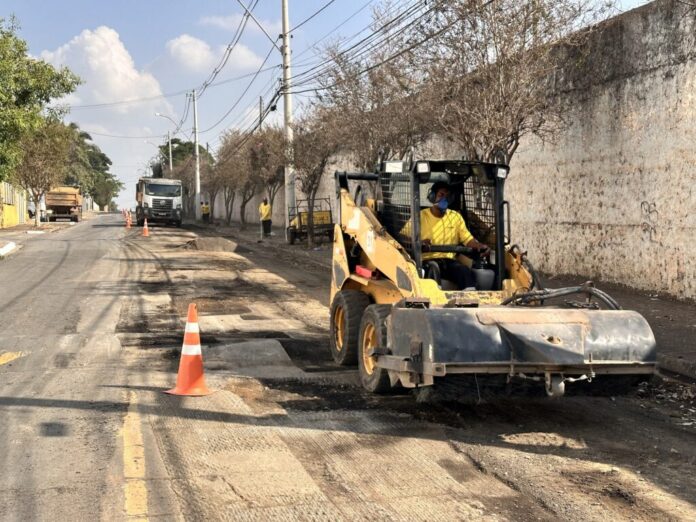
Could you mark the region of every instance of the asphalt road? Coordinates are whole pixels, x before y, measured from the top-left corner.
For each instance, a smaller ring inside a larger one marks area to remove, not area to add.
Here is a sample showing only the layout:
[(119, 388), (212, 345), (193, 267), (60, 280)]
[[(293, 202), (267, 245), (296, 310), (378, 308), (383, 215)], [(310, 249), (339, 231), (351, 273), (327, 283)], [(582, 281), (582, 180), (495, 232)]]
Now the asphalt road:
[(114, 216), (84, 222), (65, 230), (27, 238), (21, 250), (0, 262), (0, 313), (2, 328), (0, 352), (4, 362), (0, 369), (0, 520), (87, 520), (122, 512), (120, 487), (116, 489), (110, 469), (116, 456), (117, 439), (115, 435), (121, 429), (123, 403), (120, 390), (101, 386), (123, 372), (119, 357), (119, 345), (114, 333), (123, 294), (119, 291), (120, 239), (123, 228)]
[[(103, 216), (61, 231), (31, 238), (20, 251), (0, 262), (0, 311), (3, 330), (0, 353), (0, 520), (546, 520), (693, 520), (696, 516), (696, 410), (693, 387), (656, 383), (627, 398), (568, 397), (557, 401), (528, 398), (477, 403), (433, 399), (419, 403), (408, 392), (376, 398), (360, 390), (355, 370), (335, 367), (327, 351), (327, 270), (294, 251), (242, 239), (236, 253), (198, 251), (189, 244), (196, 236), (192, 230), (152, 227), (150, 238), (143, 238), (137, 228), (126, 232), (119, 216)], [(186, 308), (190, 302), (198, 303), (208, 385), (217, 392), (202, 398), (179, 398), (161, 393), (174, 384)]]

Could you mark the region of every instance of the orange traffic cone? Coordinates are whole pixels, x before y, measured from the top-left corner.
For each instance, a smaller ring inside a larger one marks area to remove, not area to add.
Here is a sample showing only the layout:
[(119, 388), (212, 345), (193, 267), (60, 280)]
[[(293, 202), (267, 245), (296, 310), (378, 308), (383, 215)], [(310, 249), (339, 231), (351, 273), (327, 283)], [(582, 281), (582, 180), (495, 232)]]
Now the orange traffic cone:
[(126, 216), (126, 228), (129, 229), (131, 228), (131, 217), (130, 213), (127, 213)]
[(164, 392), (172, 395), (195, 396), (203, 396), (212, 393), (207, 387), (205, 382), (199, 330), (196, 304), (190, 303), (188, 310), (188, 315), (186, 324), (178, 374), (175, 388)]
[(146, 218), (144, 221), (143, 233), (141, 234), (145, 237), (149, 237), (149, 231), (148, 227), (147, 220)]

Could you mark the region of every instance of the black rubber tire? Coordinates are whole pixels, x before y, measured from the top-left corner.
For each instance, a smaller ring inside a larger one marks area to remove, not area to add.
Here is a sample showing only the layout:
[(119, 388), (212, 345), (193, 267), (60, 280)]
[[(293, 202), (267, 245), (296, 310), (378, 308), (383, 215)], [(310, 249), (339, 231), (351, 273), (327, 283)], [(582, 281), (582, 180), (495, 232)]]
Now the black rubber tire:
[(372, 373), (366, 368), (363, 346), (365, 331), (368, 326), (374, 327), (379, 347), (386, 347), (387, 343), (387, 338), (386, 319), (390, 314), (392, 309), (392, 305), (382, 305), (374, 304), (367, 307), (364, 312), (361, 322), (358, 343), (358, 364), (361, 383), (365, 389), (373, 393), (382, 394), (391, 390), (391, 386), (388, 371), (382, 368), (372, 367)]
[(176, 220), (175, 225), (177, 228), (181, 228), (182, 224), (182, 221), (177, 221)]
[(144, 219), (142, 220), (138, 220), (136, 221), (136, 225), (139, 227), (143, 227), (144, 225)]
[[(338, 365), (347, 366), (357, 364), (357, 355), (358, 343), (361, 320), (364, 311), (370, 304), (369, 297), (360, 291), (352, 290), (342, 290), (337, 292), (331, 304), (330, 315), (330, 351), (333, 359)], [(344, 326), (340, 348), (337, 340), (338, 336), (336, 321), (337, 313), (339, 308), (343, 310)]]

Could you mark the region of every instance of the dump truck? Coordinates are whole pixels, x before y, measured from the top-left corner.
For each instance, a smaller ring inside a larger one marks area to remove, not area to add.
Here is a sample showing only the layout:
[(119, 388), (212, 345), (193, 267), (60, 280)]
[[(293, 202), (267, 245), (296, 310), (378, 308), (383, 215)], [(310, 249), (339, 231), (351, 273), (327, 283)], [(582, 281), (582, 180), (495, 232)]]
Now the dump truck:
[[(568, 288), (545, 288), (523, 249), (511, 242), (510, 206), (504, 197), (504, 187), (510, 171), (508, 165), (456, 160), (384, 161), (374, 173), (335, 172), (339, 213), (334, 232), (330, 318), (330, 349), (333, 359), (340, 365), (358, 365), (362, 385), (371, 392), (385, 392), (397, 387), (418, 388), (458, 383), (462, 390), (510, 392), (531, 387), (552, 396), (562, 396), (567, 388), (580, 393), (602, 392), (623, 393), (655, 372), (656, 342), (648, 322), (635, 311), (623, 310), (613, 298), (590, 283)], [(434, 204), (430, 190), (438, 180), (449, 186), (449, 211), (459, 213), (476, 241), (490, 248), (486, 256), (468, 246), (421, 241), (421, 213)], [(471, 268), (476, 284), (466, 288), (457, 287), (424, 252), (444, 252)]]
[[(298, 200), (296, 206), (289, 208), (289, 225), (286, 230), (286, 242), (291, 245), (298, 241), (306, 240), (309, 230), (309, 206), (307, 200)], [(315, 237), (324, 237), (330, 240), (333, 239), (334, 225), (330, 202), (329, 198), (321, 198), (315, 200), (312, 213), (314, 234)]]
[(82, 215), (82, 197), (79, 187), (65, 186), (55, 187), (45, 195), (46, 213), (48, 220), (53, 222), (59, 219), (68, 219), (74, 222), (79, 222)]
[(180, 180), (163, 178), (141, 177), (136, 185), (136, 224), (143, 227), (145, 219), (150, 223), (168, 223), (180, 227), (182, 223), (182, 185)]

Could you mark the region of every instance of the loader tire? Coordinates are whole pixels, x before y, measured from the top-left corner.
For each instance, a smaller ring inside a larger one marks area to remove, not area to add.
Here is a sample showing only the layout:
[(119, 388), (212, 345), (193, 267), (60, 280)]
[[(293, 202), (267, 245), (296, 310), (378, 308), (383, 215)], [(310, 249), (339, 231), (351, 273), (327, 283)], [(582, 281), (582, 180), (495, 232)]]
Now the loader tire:
[(341, 290), (335, 295), (331, 305), (330, 316), (330, 349), (333, 360), (338, 364), (344, 366), (355, 365), (357, 361), (358, 339), (361, 319), (364, 311), (370, 303), (367, 295), (359, 291), (353, 290)]
[(367, 307), (363, 314), (360, 329), (358, 353), (358, 363), (361, 382), (364, 388), (373, 393), (384, 393), (391, 390), (390, 380), (387, 370), (375, 366), (374, 358), (367, 354), (374, 348), (386, 348), (387, 338), (386, 319), (391, 314), (392, 305), (380, 305), (374, 304)]

